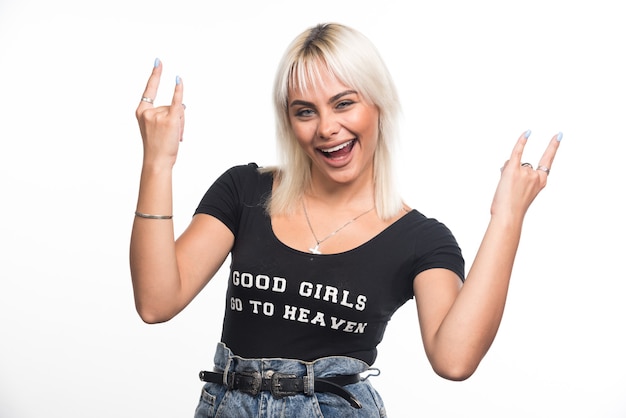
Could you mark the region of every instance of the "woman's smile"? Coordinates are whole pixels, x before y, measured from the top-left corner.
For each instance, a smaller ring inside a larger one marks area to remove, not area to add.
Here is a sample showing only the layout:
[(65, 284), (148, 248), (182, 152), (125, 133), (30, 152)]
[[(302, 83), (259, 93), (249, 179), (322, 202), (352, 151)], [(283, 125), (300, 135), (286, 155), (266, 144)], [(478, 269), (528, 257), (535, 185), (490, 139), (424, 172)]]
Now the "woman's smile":
[(345, 160), (350, 154), (356, 142), (356, 138), (330, 148), (318, 148), (318, 151), (326, 158), (335, 161), (341, 160)]

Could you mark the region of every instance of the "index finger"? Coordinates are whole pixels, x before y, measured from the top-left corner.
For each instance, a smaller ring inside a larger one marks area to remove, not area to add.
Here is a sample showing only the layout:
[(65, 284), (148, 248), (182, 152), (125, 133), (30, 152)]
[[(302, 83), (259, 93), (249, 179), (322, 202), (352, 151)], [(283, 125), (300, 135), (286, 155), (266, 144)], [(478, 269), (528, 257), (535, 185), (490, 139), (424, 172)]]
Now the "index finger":
[(514, 163), (515, 166), (519, 166), (521, 163), (522, 156), (527, 140), (531, 133), (531, 131), (527, 130), (519, 137), (517, 142), (512, 152), (510, 160), (511, 163)]
[(553, 136), (550, 141), (540, 160), (539, 165), (547, 168), (551, 170), (552, 164), (554, 159), (562, 138), (562, 134), (560, 131), (558, 134)]
[[(162, 71), (162, 65), (159, 59), (155, 59), (155, 60), (153, 69), (143, 93), (143, 97), (151, 99), (153, 101), (155, 100), (159, 85)], [(150, 103), (143, 101), (140, 103), (143, 104), (150, 105)]]

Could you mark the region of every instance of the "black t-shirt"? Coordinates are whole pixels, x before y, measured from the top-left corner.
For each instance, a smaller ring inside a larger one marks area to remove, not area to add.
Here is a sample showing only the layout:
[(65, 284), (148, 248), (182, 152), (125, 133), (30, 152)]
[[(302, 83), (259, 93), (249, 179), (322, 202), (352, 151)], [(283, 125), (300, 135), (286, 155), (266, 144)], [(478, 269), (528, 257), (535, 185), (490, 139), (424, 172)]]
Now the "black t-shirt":
[(237, 355), (249, 358), (291, 358), (309, 361), (328, 356), (349, 356), (373, 364), (387, 324), (394, 312), (413, 296), (413, 280), (418, 273), (431, 268), (443, 268), (451, 270), (464, 280), (464, 262), (461, 251), (449, 229), (436, 220), (427, 218), (416, 210), (412, 210), (369, 241), (349, 251), (337, 254), (317, 255), (299, 251), (284, 245), (274, 234), (264, 204), (271, 193), (273, 178), (272, 173), (261, 173), (255, 163), (230, 168), (210, 187), (197, 208), (196, 213), (210, 214), (223, 222), (234, 233), (235, 241), (231, 254), (231, 264), (222, 335), (222, 341)]

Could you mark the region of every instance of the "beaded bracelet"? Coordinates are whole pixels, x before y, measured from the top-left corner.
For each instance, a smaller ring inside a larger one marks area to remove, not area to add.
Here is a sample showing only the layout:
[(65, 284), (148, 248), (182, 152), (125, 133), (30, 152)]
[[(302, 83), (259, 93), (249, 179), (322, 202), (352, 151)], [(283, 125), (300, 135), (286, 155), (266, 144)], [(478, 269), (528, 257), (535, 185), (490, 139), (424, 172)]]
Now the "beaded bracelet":
[(135, 215), (142, 218), (149, 219), (161, 219), (165, 220), (174, 218), (173, 217), (173, 215), (157, 215), (147, 214), (136, 211), (135, 210)]

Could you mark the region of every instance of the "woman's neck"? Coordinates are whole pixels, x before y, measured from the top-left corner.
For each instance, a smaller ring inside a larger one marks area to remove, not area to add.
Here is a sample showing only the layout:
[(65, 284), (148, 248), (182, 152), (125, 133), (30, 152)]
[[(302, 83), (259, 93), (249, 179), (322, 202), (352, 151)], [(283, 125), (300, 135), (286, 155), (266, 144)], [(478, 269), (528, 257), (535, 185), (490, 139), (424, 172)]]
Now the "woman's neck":
[(348, 183), (341, 183), (317, 181), (313, 178), (311, 182), (311, 186), (305, 191), (304, 198), (308, 201), (313, 201), (323, 203), (323, 206), (339, 208), (348, 206), (353, 207), (373, 207), (375, 201), (374, 196), (374, 188), (373, 181), (361, 178), (356, 181)]

